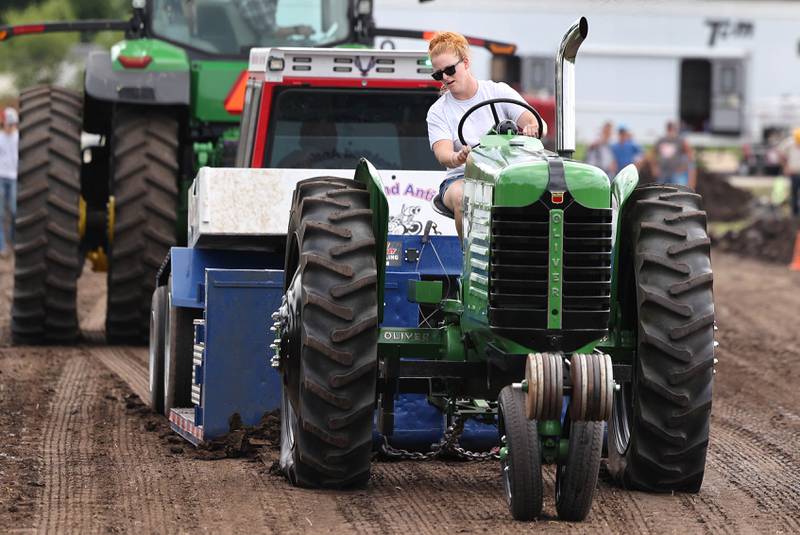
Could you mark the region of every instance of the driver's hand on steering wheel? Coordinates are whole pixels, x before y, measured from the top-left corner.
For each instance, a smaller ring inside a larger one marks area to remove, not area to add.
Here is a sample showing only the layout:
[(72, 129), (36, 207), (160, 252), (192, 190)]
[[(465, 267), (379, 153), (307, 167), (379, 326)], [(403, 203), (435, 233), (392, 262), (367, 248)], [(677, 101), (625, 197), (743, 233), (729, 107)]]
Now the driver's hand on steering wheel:
[(277, 30), (275, 34), (280, 37), (301, 36), (306, 38), (313, 34), (314, 34), (314, 30), (311, 26), (305, 25), (297, 25), (291, 26), (283, 27)]
[(315, 29), (308, 25), (296, 25), (295, 28), (295, 34), (305, 36), (303, 37), (308, 37), (315, 33)]
[(534, 122), (523, 127), (521, 134), (525, 136), (536, 137), (538, 134), (538, 125)]
[(453, 152), (453, 155), (451, 157), (451, 163), (454, 164), (450, 166), (451, 169), (456, 168), (462, 165), (466, 162), (469, 152), (470, 154), (471, 148), (469, 145), (464, 145), (459, 152)]

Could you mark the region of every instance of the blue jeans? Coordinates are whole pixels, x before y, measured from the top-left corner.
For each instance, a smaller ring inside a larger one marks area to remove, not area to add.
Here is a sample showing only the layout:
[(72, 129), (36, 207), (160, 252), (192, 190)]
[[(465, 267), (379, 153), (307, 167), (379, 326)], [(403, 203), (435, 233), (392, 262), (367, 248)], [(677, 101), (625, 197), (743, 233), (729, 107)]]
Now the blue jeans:
[(17, 180), (8, 178), (0, 177), (0, 251), (4, 251), (6, 247), (6, 209), (10, 217), (8, 242), (13, 246), (14, 240), (14, 225), (16, 210)]
[(448, 187), (455, 181), (464, 179), (464, 175), (459, 175), (454, 177), (448, 178), (442, 181), (439, 188), (439, 195), (443, 204), (444, 202), (445, 193)]

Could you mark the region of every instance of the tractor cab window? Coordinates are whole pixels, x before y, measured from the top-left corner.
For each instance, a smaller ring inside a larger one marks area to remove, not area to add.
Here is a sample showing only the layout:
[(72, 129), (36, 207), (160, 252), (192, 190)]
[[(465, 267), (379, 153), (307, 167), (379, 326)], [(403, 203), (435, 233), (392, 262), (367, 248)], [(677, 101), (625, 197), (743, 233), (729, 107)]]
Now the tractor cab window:
[(348, 0), (152, 0), (149, 9), (152, 31), (155, 36), (177, 44), (215, 55), (247, 57), (251, 47), (294, 46), (325, 46), (347, 41), (350, 34), (350, 22), (348, 16)]
[(414, 170), (442, 170), (429, 147), (426, 118), (427, 110), (439, 96), (437, 91), (401, 90), (290, 88), (280, 88), (274, 96), (263, 167), (281, 168), (353, 169), (361, 157), (367, 158), (379, 169)]

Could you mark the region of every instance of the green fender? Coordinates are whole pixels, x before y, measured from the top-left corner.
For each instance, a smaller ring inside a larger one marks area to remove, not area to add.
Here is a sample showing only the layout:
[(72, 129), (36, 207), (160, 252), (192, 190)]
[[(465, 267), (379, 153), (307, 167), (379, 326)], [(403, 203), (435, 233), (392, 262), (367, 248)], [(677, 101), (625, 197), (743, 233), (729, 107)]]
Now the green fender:
[(383, 322), (383, 316), (386, 256), (387, 245), (389, 212), (388, 203), (379, 173), (368, 160), (362, 157), (355, 171), (354, 179), (365, 184), (370, 195), (370, 207), (372, 211), (372, 222), (375, 241), (375, 251), (378, 283), (378, 314), (379, 322)]
[[(152, 105), (190, 105), (190, 64), (186, 51), (163, 41), (151, 39), (135, 39), (122, 41), (114, 45), (110, 52), (93, 52), (88, 56), (84, 83), (86, 94), (97, 101)], [(120, 56), (131, 58), (141, 58), (146, 56), (152, 58), (148, 64), (142, 68), (126, 68), (119, 61)]]
[(614, 203), (620, 212), (625, 203), (638, 184), (639, 178), (638, 171), (634, 164), (629, 164), (620, 171), (615, 177), (612, 182), (612, 195), (614, 199)]
[(618, 300), (618, 290), (619, 282), (618, 278), (619, 268), (619, 261), (621, 246), (621, 228), (622, 214), (630, 196), (637, 186), (639, 181), (638, 169), (632, 163), (625, 167), (616, 175), (611, 184), (613, 205), (615, 213), (616, 228), (614, 230), (615, 236), (613, 254), (613, 265), (611, 286), (612, 298), (612, 323), (618, 316), (619, 310), (616, 304)]

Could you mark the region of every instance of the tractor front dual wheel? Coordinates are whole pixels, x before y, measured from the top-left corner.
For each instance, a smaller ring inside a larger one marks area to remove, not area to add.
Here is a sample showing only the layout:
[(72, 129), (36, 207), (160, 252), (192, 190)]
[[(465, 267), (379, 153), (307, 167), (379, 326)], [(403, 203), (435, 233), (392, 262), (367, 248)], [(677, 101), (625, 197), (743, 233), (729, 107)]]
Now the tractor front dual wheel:
[(528, 419), (526, 415), (526, 396), (521, 390), (515, 390), (510, 386), (506, 386), (501, 391), (498, 398), (499, 424), (500, 437), (505, 437), (506, 454), (501, 461), (501, 474), (508, 505), (513, 518), (520, 521), (532, 520), (540, 515), (543, 507), (543, 485), (541, 469), (541, 456), (539, 444), (539, 438), (536, 421)]
[(709, 240), (701, 197), (687, 188), (664, 185), (655, 185), (635, 189), (623, 210), (621, 219), (620, 292), (625, 322), (636, 330), (636, 351), (632, 381), (616, 393), (608, 435), (608, 467), (612, 476), (624, 487), (659, 492), (681, 491), (698, 492), (702, 484), (709, 435), (714, 355), (714, 308)]
[(602, 452), (604, 421), (572, 421), (568, 419), (566, 423), (569, 427), (569, 442), (567, 458), (564, 463), (558, 465), (556, 469), (556, 508), (560, 519), (570, 521), (581, 521), (585, 519), (591, 508), (595, 489), (597, 484)]
[(282, 321), (288, 332), (281, 331), (281, 370), (283, 375), (281, 453), (281, 467), (292, 483), (299, 486), (337, 488), (363, 485), (369, 480), (377, 366), (378, 318), (376, 248), (368, 191), (358, 182), (322, 176), (299, 182), (295, 191), (287, 239), (287, 292)]

